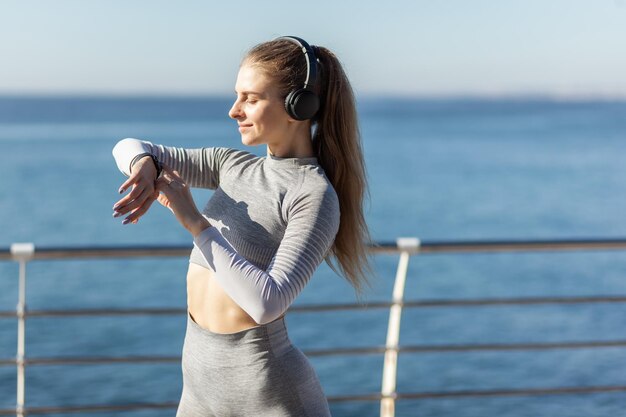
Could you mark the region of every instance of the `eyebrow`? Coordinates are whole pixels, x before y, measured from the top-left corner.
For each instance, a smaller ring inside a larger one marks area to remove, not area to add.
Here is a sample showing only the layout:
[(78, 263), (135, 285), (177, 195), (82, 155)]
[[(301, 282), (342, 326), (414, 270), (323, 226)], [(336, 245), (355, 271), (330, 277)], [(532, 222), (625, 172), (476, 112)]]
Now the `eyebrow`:
[[(251, 91), (244, 91), (242, 92), (241, 93), (241, 94), (245, 94), (248, 95), (252, 94), (262, 96), (260, 95), (264, 95), (262, 93)], [(237, 91), (235, 91), (235, 94), (237, 94)]]

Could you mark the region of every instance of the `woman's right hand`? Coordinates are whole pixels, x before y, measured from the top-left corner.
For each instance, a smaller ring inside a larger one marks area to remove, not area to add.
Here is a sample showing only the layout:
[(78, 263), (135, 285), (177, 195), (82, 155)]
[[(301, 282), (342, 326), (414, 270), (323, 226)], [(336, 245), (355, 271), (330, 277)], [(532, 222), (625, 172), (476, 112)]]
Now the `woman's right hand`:
[(131, 168), (131, 174), (127, 180), (122, 184), (119, 190), (120, 194), (132, 185), (132, 191), (113, 205), (114, 212), (113, 217), (119, 217), (130, 212), (131, 214), (122, 222), (123, 224), (136, 223), (141, 216), (146, 213), (152, 204), (157, 198), (159, 193), (156, 189), (156, 178), (157, 170), (152, 159), (148, 155), (136, 161)]

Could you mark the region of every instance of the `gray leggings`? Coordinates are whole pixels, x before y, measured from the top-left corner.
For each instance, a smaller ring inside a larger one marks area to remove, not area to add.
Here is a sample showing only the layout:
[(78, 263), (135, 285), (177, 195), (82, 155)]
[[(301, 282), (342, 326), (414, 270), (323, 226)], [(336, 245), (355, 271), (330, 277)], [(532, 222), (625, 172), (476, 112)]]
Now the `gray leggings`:
[(238, 416), (279, 417), (331, 417), (329, 407), (315, 371), (306, 357), (299, 349), (291, 344), (283, 317), (267, 324), (228, 334), (214, 333), (198, 325), (187, 313), (187, 326), (182, 355), (183, 390), (176, 417), (233, 417)]

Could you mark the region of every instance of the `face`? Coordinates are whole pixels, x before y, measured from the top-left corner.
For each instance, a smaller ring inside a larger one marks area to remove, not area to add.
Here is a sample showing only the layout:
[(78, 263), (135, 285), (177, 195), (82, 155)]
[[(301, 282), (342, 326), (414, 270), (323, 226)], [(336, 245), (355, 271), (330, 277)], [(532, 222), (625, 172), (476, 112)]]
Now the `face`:
[(237, 121), (243, 144), (249, 146), (264, 144), (278, 144), (287, 136), (291, 119), (286, 112), (284, 106), (284, 101), (280, 96), (277, 86), (264, 73), (254, 66), (243, 64), (238, 73), (235, 89), (237, 96), (236, 100), (229, 112), (229, 116)]

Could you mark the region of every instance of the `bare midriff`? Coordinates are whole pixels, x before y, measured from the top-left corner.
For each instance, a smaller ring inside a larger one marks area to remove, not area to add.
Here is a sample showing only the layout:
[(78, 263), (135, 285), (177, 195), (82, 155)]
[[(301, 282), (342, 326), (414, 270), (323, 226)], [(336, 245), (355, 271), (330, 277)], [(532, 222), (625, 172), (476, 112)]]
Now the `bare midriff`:
[(194, 321), (203, 328), (215, 333), (233, 333), (259, 326), (223, 289), (215, 277), (214, 271), (190, 262), (187, 277), (187, 292), (188, 310)]

